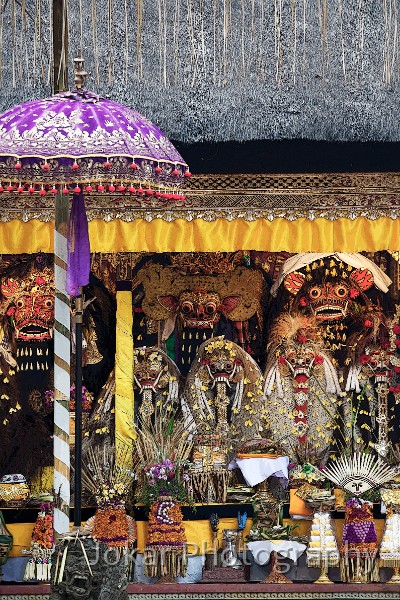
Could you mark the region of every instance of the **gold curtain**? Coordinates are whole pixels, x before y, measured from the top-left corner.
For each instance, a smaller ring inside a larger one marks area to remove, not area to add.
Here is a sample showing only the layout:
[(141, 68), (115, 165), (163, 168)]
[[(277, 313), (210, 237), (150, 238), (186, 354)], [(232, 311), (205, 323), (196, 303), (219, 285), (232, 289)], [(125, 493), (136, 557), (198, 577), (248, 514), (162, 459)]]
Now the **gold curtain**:
[[(149, 251), (154, 252), (205, 251), (231, 251), (243, 249), (254, 250), (301, 252), (309, 251), (320, 252), (331, 252), (335, 251), (350, 252), (388, 250), (400, 250), (400, 220), (384, 217), (374, 220), (361, 217), (354, 220), (342, 218), (336, 220), (299, 218), (293, 221), (281, 218), (277, 218), (272, 221), (260, 219), (250, 222), (239, 219), (231, 221), (220, 219), (210, 222), (199, 219), (191, 221), (180, 219), (171, 222), (155, 219), (150, 222), (140, 219), (130, 222), (115, 220), (107, 222), (96, 218), (88, 224), (92, 252), (128, 252)], [(41, 252), (53, 252), (53, 222), (45, 223), (35, 220), (24, 223), (16, 220), (0, 224), (0, 253), (11, 254)]]

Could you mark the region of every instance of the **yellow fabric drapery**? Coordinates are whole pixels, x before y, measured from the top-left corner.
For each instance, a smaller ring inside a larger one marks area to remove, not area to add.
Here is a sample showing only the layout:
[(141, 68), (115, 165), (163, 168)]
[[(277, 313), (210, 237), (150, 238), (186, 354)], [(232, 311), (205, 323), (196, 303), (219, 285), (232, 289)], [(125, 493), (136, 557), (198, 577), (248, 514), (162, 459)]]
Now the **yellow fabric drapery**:
[(116, 440), (117, 451), (120, 451), (123, 456), (127, 450), (130, 464), (132, 454), (131, 449), (131, 441), (133, 437), (134, 397), (133, 384), (133, 347), (132, 328), (133, 322), (132, 299), (132, 295), (131, 291), (117, 291), (116, 348), (115, 380), (116, 384), (115, 403), (115, 418)]
[(31, 220), (27, 222), (16, 220), (0, 223), (0, 253), (8, 254), (34, 253), (39, 252), (50, 253), (54, 252), (54, 222), (44, 222), (36, 220)]
[[(400, 220), (383, 217), (373, 220), (361, 216), (354, 220), (343, 218), (332, 220), (319, 218), (312, 221), (306, 218), (299, 218), (293, 221), (281, 218), (277, 218), (272, 221), (261, 219), (249, 222), (239, 218), (231, 221), (220, 219), (210, 222), (199, 219), (188, 221), (180, 219), (171, 222), (155, 219), (150, 222), (140, 219), (130, 222), (125, 222), (117, 219), (108, 222), (98, 219), (89, 222), (89, 232), (92, 252), (131, 252), (227, 251), (244, 250), (287, 251), (293, 253), (309, 251), (318, 252), (331, 252), (335, 251), (348, 252), (390, 250), (400, 250)], [(6, 254), (45, 252), (53, 252), (53, 223), (32, 220), (25, 223), (17, 220), (0, 224), (0, 252)]]
[(210, 222), (199, 219), (189, 221), (178, 219), (168, 223), (158, 218), (150, 222), (138, 220), (128, 223), (118, 220), (107, 222), (94, 220), (88, 225), (92, 252), (139, 251), (170, 252), (191, 251), (232, 251), (246, 249), (250, 250), (285, 251), (295, 253), (308, 251), (319, 252), (341, 251), (346, 252), (389, 250), (398, 250), (400, 245), (400, 219), (394, 220), (384, 217), (372, 221), (361, 216), (354, 221), (342, 218), (334, 220), (301, 218), (291, 221), (279, 217), (271, 221), (260, 219), (250, 222), (239, 219), (232, 221), (221, 219)]

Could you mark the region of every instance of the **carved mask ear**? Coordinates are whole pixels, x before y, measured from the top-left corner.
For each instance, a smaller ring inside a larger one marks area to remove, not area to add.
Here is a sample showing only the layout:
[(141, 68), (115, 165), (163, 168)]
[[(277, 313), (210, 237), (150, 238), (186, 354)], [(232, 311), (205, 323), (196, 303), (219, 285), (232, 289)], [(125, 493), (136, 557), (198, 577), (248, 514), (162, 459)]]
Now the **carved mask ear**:
[(168, 296), (158, 296), (157, 299), (160, 304), (169, 311), (175, 313), (177, 312), (178, 308), (178, 300), (175, 296), (171, 295), (166, 295)]
[(359, 269), (361, 268), (355, 270), (350, 274), (350, 278), (361, 290), (365, 291), (369, 289), (373, 286), (374, 282), (374, 278), (372, 272), (367, 269)]
[(220, 309), (223, 314), (226, 315), (233, 311), (242, 301), (242, 297), (240, 296), (227, 296), (222, 299), (221, 307)]
[(296, 295), (299, 291), (303, 285), (306, 279), (306, 276), (300, 272), (294, 271), (288, 275), (284, 280), (284, 286), (291, 294)]

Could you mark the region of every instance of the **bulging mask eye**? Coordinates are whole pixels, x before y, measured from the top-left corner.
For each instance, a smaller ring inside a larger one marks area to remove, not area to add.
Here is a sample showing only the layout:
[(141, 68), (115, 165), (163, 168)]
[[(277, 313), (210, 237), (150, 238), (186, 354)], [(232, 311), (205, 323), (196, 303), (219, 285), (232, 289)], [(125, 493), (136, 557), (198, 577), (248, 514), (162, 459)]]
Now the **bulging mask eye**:
[(182, 313), (187, 315), (191, 313), (193, 310), (193, 305), (189, 302), (184, 302), (181, 307), (181, 311)]
[(336, 296), (340, 298), (344, 298), (347, 297), (348, 293), (348, 288), (342, 285), (339, 285), (335, 287), (335, 292)]
[(320, 287), (319, 286), (315, 286), (309, 289), (309, 295), (312, 300), (316, 300), (317, 299), (322, 295), (322, 291)]
[(214, 314), (216, 310), (216, 306), (214, 304), (210, 303), (209, 303), (205, 305), (204, 309), (206, 314), (208, 315), (212, 315)]

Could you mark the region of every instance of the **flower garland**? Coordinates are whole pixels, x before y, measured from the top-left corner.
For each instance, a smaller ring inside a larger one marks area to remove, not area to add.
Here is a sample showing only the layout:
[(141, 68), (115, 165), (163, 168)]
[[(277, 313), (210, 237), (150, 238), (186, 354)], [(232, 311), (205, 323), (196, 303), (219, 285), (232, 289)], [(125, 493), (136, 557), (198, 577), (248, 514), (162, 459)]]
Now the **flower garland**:
[(40, 581), (46, 581), (50, 580), (51, 562), (51, 558), (54, 548), (53, 510), (53, 506), (49, 501), (41, 505), (39, 513), (32, 532), (31, 546), (30, 550), (31, 556), (29, 560), (25, 571), (24, 578), (26, 580), (36, 579)]

